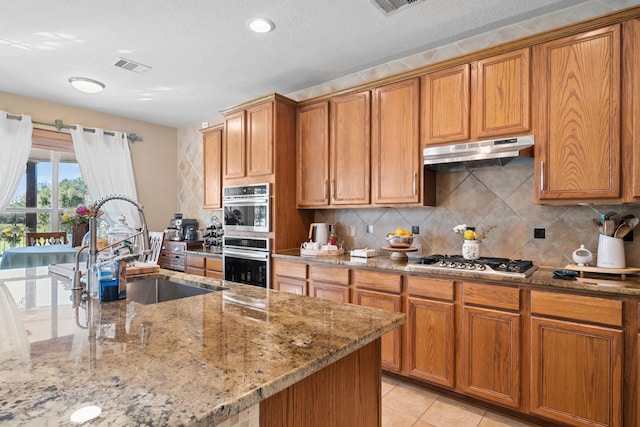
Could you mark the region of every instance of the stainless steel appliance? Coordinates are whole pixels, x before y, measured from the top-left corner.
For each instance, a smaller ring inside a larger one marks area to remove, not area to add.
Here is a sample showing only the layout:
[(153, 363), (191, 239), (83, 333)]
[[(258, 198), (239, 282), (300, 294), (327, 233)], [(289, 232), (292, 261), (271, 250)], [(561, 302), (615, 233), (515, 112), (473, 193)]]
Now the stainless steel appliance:
[(423, 149), (424, 166), (434, 166), (446, 164), (469, 164), (473, 166), (485, 164), (487, 165), (504, 164), (504, 162), (520, 156), (520, 151), (533, 146), (534, 144), (534, 135), (526, 135), (517, 137), (501, 139), (467, 142), (448, 145), (441, 145), (429, 147)]
[(270, 243), (268, 238), (246, 237), (230, 236), (226, 235), (222, 238), (224, 242), (222, 251), (223, 261), (224, 280), (269, 288), (270, 284)]
[(417, 263), (411, 263), (406, 266), (409, 271), (424, 272), (453, 271), (481, 274), (523, 278), (531, 275), (537, 268), (532, 261), (524, 260), (512, 260), (504, 258), (481, 257), (475, 260), (466, 260), (460, 255), (451, 256), (445, 255), (431, 255), (417, 259)]
[(195, 219), (183, 219), (183, 215), (180, 213), (175, 213), (173, 218), (170, 221), (170, 225), (165, 231), (165, 239), (175, 241), (194, 241), (198, 240), (198, 236), (197, 232), (198, 228), (198, 221)]
[(269, 183), (262, 184), (223, 187), (223, 202), (224, 220), (223, 227), (225, 232), (234, 231), (270, 232), (270, 198)]

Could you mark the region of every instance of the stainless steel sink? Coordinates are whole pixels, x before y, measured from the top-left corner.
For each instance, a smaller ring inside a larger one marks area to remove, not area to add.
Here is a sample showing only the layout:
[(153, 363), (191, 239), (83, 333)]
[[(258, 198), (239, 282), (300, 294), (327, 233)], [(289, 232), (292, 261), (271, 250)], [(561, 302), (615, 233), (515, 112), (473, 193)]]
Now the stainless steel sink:
[(218, 290), (204, 288), (171, 281), (165, 279), (157, 278), (155, 279), (147, 279), (129, 282), (126, 284), (126, 295), (128, 300), (144, 304), (151, 304), (183, 298), (204, 294), (217, 291)]

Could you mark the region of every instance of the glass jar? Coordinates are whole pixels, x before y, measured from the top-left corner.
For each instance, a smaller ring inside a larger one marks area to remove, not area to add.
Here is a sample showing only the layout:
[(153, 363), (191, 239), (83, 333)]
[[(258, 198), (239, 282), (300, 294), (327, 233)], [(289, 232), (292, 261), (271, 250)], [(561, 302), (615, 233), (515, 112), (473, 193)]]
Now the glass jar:
[(474, 260), (480, 258), (480, 245), (478, 240), (464, 240), (462, 247), (462, 255), (464, 259), (469, 260)]
[(124, 255), (137, 253), (137, 246), (136, 244), (137, 238), (131, 237), (137, 232), (133, 228), (129, 226), (124, 215), (120, 215), (118, 219), (118, 223), (113, 226), (107, 233), (108, 239), (108, 243), (110, 247), (110, 251), (112, 255)]

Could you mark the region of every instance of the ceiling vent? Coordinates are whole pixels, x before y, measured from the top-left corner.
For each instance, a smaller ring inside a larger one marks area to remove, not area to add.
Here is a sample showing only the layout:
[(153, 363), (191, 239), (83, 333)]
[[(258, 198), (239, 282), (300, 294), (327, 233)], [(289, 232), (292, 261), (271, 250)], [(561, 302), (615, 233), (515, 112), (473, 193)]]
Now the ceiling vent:
[(123, 58), (119, 58), (114, 61), (113, 65), (120, 68), (136, 73), (140, 74), (147, 71), (151, 69), (151, 67), (129, 60)]
[(423, 2), (425, 0), (369, 0), (383, 15), (387, 16), (407, 7), (411, 5)]

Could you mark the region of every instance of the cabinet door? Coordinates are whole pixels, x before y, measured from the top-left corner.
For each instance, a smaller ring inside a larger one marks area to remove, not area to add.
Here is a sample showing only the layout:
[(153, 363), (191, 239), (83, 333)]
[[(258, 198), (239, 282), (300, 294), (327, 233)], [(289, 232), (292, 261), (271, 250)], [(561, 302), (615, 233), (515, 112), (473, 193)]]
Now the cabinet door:
[(476, 124), (478, 138), (484, 138), (530, 131), (530, 49), (527, 48), (478, 61), (476, 65), (477, 73), (477, 117)]
[(224, 134), (223, 157), (223, 173), (225, 179), (241, 178), (245, 176), (245, 111), (240, 111), (225, 116), (224, 123), (225, 123)]
[(222, 188), (222, 176), (221, 171), (222, 161), (221, 157), (222, 153), (222, 138), (223, 132), (221, 126), (210, 130), (205, 131), (203, 135), (203, 155), (204, 165), (203, 169), (204, 191), (204, 209), (221, 209), (222, 197), (221, 198)]
[(336, 267), (313, 264), (309, 266), (309, 296), (340, 302), (350, 302), (349, 275), (349, 269), (344, 267)]
[[(401, 349), (402, 345), (401, 332), (401, 328), (396, 328), (382, 336), (382, 367), (387, 370), (398, 372), (401, 370)], [(400, 295), (396, 295), (364, 290), (356, 289), (355, 294), (355, 303), (359, 305), (392, 311), (401, 312), (402, 308), (401, 299)]]
[(247, 147), (246, 152), (247, 176), (254, 176), (269, 175), (273, 173), (273, 102), (268, 102), (251, 108), (246, 111), (247, 129), (246, 143)]
[(325, 206), (329, 204), (329, 112), (328, 102), (322, 102), (298, 108), (297, 115), (297, 207)]
[(455, 326), (454, 317), (455, 309), (453, 303), (419, 298), (409, 297), (407, 309), (408, 354), (406, 358), (408, 366), (406, 368), (410, 376), (445, 386), (454, 387), (455, 337)]
[(623, 184), (626, 188), (625, 195), (625, 201), (636, 202), (640, 200), (640, 19), (631, 19), (623, 23), (623, 68), (622, 72), (623, 76), (622, 87), (626, 89), (622, 92), (622, 121), (623, 151), (625, 155), (623, 159)]
[(620, 197), (620, 25), (616, 25), (534, 46), (534, 58), (537, 74), (534, 79), (538, 100), (535, 173), (537, 178), (536, 193), (538, 201), (570, 200), (583, 201)]
[(420, 173), (422, 169), (422, 158), (419, 145), (419, 78), (414, 78), (383, 86), (375, 89), (373, 103), (374, 116), (372, 138), (372, 171), (373, 203), (381, 205), (398, 204), (415, 204), (419, 202)]
[(464, 141), (470, 139), (470, 64), (466, 64), (427, 74), (422, 77), (422, 144), (427, 145), (458, 141)]
[(350, 301), (349, 295), (349, 288), (344, 286), (315, 280), (311, 280), (309, 283), (309, 296), (332, 301), (349, 303)]
[(370, 123), (371, 112), (370, 91), (364, 91), (358, 93), (341, 96), (334, 98), (330, 101), (331, 129), (330, 147), (331, 201), (332, 205), (370, 204), (370, 162), (371, 154)]
[(462, 387), (464, 392), (491, 401), (503, 404), (515, 408), (520, 408), (520, 314), (505, 312), (486, 308), (463, 306), (463, 312), (462, 339), (461, 343), (462, 351)]
[(276, 275), (275, 278), (273, 288), (280, 291), (306, 296), (307, 294), (307, 285), (306, 280)]
[(622, 426), (622, 370), (623, 338), (622, 331), (607, 328), (536, 317), (531, 318), (532, 351), (530, 408), (532, 413), (563, 423), (575, 426)]

